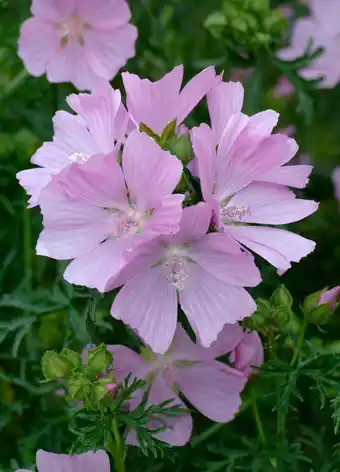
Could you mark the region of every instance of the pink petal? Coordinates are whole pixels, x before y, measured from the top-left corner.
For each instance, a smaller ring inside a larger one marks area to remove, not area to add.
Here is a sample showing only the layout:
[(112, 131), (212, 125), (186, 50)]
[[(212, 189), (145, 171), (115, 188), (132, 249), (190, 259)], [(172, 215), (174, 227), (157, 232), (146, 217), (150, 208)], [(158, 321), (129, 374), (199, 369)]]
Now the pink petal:
[(97, 85), (99, 78), (98, 76), (91, 66), (88, 57), (88, 49), (83, 45), (75, 41), (69, 41), (66, 45), (59, 49), (57, 53), (52, 56), (47, 64), (46, 69), (47, 77), (50, 82), (60, 83), (61, 82), (71, 82), (80, 90), (89, 90)]
[[(255, 148), (254, 152), (250, 155), (245, 151), (247, 146), (252, 147), (252, 141), (258, 142), (258, 136), (250, 136), (242, 138), (242, 133), (235, 146), (234, 155), (226, 171), (217, 172), (218, 179), (215, 192), (220, 195), (226, 198), (234, 194), (259, 177), (262, 173), (287, 162), (297, 153), (297, 145), (295, 140), (282, 135), (273, 135), (265, 139)], [(247, 127), (244, 131), (248, 134)]]
[(258, 181), (265, 182), (269, 182), (293, 187), (301, 189), (307, 185), (309, 181), (309, 177), (312, 172), (313, 166), (307, 165), (293, 165), (289, 166), (277, 167), (270, 170), (257, 178)]
[(214, 277), (198, 265), (195, 265), (183, 289), (179, 295), (181, 306), (189, 321), (196, 335), (203, 346), (208, 347), (217, 339), (218, 334), (226, 323), (234, 323), (252, 314), (256, 309), (256, 304), (244, 288), (229, 286), (218, 279)]
[(315, 23), (311, 18), (303, 18), (297, 20), (294, 24), (291, 42), (291, 46), (284, 49), (278, 51), (278, 57), (284, 60), (292, 60), (304, 54), (307, 48), (309, 40), (312, 39), (313, 41), (313, 46), (316, 50), (316, 48), (322, 45), (320, 34), (318, 40), (316, 40), (317, 30)]
[(168, 352), (167, 351), (167, 356), (170, 356), (173, 362), (178, 361), (197, 361), (201, 360), (206, 359), (206, 354), (208, 350), (199, 344), (192, 341), (187, 333), (180, 323), (177, 323), (177, 327), (174, 339)]
[(45, 22), (37, 18), (31, 18), (26, 20), (21, 27), (18, 52), (19, 57), (23, 60), (25, 66), (31, 75), (37, 76), (41, 75), (45, 72), (47, 63), (60, 47), (60, 36), (54, 25)]
[(200, 182), (203, 196), (206, 201), (211, 197), (214, 183), (216, 178), (216, 154), (212, 131), (207, 124), (201, 124), (200, 126), (192, 129), (191, 136), (193, 147), (198, 167), (198, 174), (200, 178)]
[(44, 224), (45, 228), (40, 235), (37, 246), (37, 254), (59, 259), (69, 259), (85, 253), (95, 247), (105, 239), (112, 233), (112, 219), (109, 214), (105, 212), (100, 208), (82, 203), (74, 202), (70, 202), (61, 195), (51, 190), (47, 187), (42, 193), (40, 201), (41, 208), (44, 219)]
[(313, 201), (298, 199), (295, 198), (295, 194), (287, 188), (279, 185), (262, 183), (253, 183), (243, 189), (232, 197), (226, 207), (232, 209), (234, 205), (250, 209), (249, 211), (240, 217), (239, 221), (251, 223), (274, 224), (286, 224), (298, 221), (308, 216), (317, 210), (318, 204)]
[(102, 209), (108, 208), (112, 210), (122, 209), (125, 210), (128, 205), (127, 194), (122, 171), (114, 156), (110, 154), (104, 155), (104, 154), (93, 156), (83, 164), (72, 164), (58, 174), (53, 181), (53, 191), (63, 193), (68, 200), (72, 201), (98, 207)]
[(207, 233), (211, 218), (211, 208), (203, 202), (198, 203), (198, 204), (187, 207), (182, 210), (182, 217), (180, 223), (180, 231), (176, 234), (163, 239), (170, 244), (184, 244), (201, 238)]
[(259, 366), (263, 364), (264, 358), (264, 352), (261, 339), (256, 331), (245, 334), (243, 338), (239, 344), (236, 348), (235, 353), (235, 361), (234, 366), (236, 370), (245, 371), (246, 374), (250, 374), (252, 370), (249, 366)]
[(191, 245), (197, 253), (201, 251), (205, 253), (208, 251), (214, 251), (237, 255), (243, 254), (241, 247), (232, 237), (225, 233), (221, 232), (220, 233), (214, 232), (205, 235), (198, 240), (191, 244)]
[(218, 335), (217, 340), (212, 343), (209, 348), (204, 349), (204, 356), (199, 360), (212, 360), (219, 357), (231, 352), (240, 342), (244, 335), (244, 332), (241, 326), (237, 323), (233, 324), (225, 324), (222, 329)]
[(222, 82), (210, 91), (207, 98), (214, 139), (215, 144), (219, 143), (223, 131), (232, 115), (240, 113), (242, 109), (244, 96), (244, 90), (242, 84), (239, 82)]
[(116, 127), (116, 119), (118, 111), (121, 105), (121, 95), (119, 91), (112, 89), (108, 82), (101, 89), (101, 93), (93, 94), (81, 94), (68, 97), (68, 102), (72, 107), (72, 103), (76, 106), (77, 112), (81, 114), (82, 118), (85, 120), (86, 126), (97, 145), (100, 152), (109, 153), (113, 151), (117, 139), (121, 130), (119, 129), (120, 123)]
[[(69, 157), (76, 153), (82, 154), (87, 157), (99, 153), (100, 151), (96, 142), (89, 132), (83, 120), (69, 113), (62, 111), (58, 111), (53, 118), (54, 133), (54, 141), (55, 145), (62, 149)], [(38, 163), (36, 159), (32, 162)], [(70, 163), (73, 161), (69, 158)]]
[(215, 361), (209, 361), (195, 364), (181, 369), (176, 376), (176, 382), (184, 395), (203, 415), (216, 422), (227, 422), (232, 420), (239, 409), (241, 404), (240, 392), (244, 389), (245, 380), (238, 372), (219, 362)]
[(179, 102), (179, 94), (183, 76), (183, 66), (177, 66), (171, 72), (166, 74), (160, 81), (152, 82), (147, 79), (140, 79), (136, 74), (123, 73), (122, 76), (127, 96), (127, 108), (137, 126), (143, 123), (149, 127), (156, 133), (161, 134), (168, 123), (176, 120)]
[(66, 166), (72, 163), (71, 156), (75, 154), (75, 150), (71, 151), (68, 147), (57, 141), (58, 142), (45, 142), (36, 152), (31, 158), (31, 162), (35, 164), (40, 166), (45, 167), (52, 173), (57, 173)]
[(279, 274), (283, 273), (291, 267), (290, 262), (298, 262), (314, 250), (315, 246), (314, 242), (293, 233), (280, 229), (268, 227), (244, 226), (230, 226), (224, 229), (238, 241), (265, 259), (278, 269)]
[(161, 235), (170, 235), (178, 232), (180, 228), (180, 224), (182, 213), (182, 203), (185, 195), (179, 194), (174, 194), (163, 197), (161, 205), (153, 211), (144, 228), (144, 231), (151, 231), (157, 233)]
[(28, 207), (31, 208), (39, 204), (39, 200), (41, 191), (51, 181), (52, 174), (49, 170), (42, 168), (37, 168), (33, 169), (24, 170), (16, 174), (17, 179), (18, 179), (20, 184), (26, 191), (28, 195), (32, 195), (28, 203)]
[(183, 89), (180, 94), (179, 99), (179, 106), (177, 114), (177, 124), (182, 123), (185, 119), (201, 100), (212, 88), (216, 82), (216, 75), (214, 67), (210, 66), (195, 76)]
[(112, 367), (114, 375), (120, 382), (124, 382), (125, 379), (130, 375), (134, 376), (132, 377), (143, 379), (146, 373), (150, 369), (149, 365), (139, 354), (127, 347), (122, 345), (108, 345), (107, 347), (109, 351), (113, 354), (113, 362)]
[(338, 286), (328, 290), (321, 295), (319, 301), (319, 305), (324, 304), (328, 304), (332, 307), (330, 308), (335, 308), (335, 306), (340, 296), (340, 286)]
[(123, 257), (125, 246), (117, 241), (111, 240), (107, 240), (92, 249), (88, 252), (75, 258), (69, 265), (64, 273), (64, 277), (69, 283), (79, 285), (85, 286), (89, 288), (95, 288), (102, 293), (107, 291), (107, 284), (110, 279), (118, 274), (122, 270), (126, 263)]
[(76, 0), (77, 8), (77, 12), (82, 21), (89, 24), (94, 28), (102, 30), (112, 30), (125, 24), (130, 20), (131, 14), (128, 4), (125, 0), (101, 0), (99, 4), (94, 4), (92, 0)]
[(107, 80), (111, 80), (126, 63), (127, 60), (135, 56), (135, 43), (138, 35), (136, 27), (130, 24), (125, 24), (116, 29), (101, 31), (90, 28), (85, 31), (84, 38), (88, 63), (92, 70), (100, 77)]
[(234, 286), (257, 286), (261, 281), (261, 275), (255, 264), (252, 255), (245, 253), (241, 253), (237, 255), (231, 254), (226, 251), (215, 250), (214, 246), (210, 247), (209, 243), (202, 245), (201, 240), (196, 243), (193, 243), (189, 250), (190, 257), (206, 271), (211, 275), (224, 283)]
[(90, 452), (82, 454), (76, 455), (57, 454), (46, 452), (42, 450), (38, 450), (36, 458), (37, 466), (39, 472), (99, 472), (97, 471), (106, 472), (110, 472), (110, 464), (108, 454), (104, 451)]
[(125, 284), (116, 297), (111, 309), (111, 313), (115, 318), (120, 319), (138, 332), (139, 336), (149, 345), (154, 352), (162, 354), (169, 348), (175, 333), (177, 320), (177, 299), (176, 290), (169, 283), (164, 272), (158, 268), (151, 268), (144, 271)]
[(338, 167), (334, 169), (332, 176), (332, 178), (334, 189), (336, 199), (340, 202), (340, 167)]
[[(177, 417), (170, 417), (162, 416), (161, 421), (154, 419), (147, 425), (151, 429), (155, 429), (163, 427), (163, 421), (167, 424), (168, 428), (160, 433), (154, 434), (154, 437), (173, 446), (182, 446), (189, 442), (192, 430), (192, 418), (188, 411), (188, 414)], [(162, 378), (156, 377), (153, 382), (149, 394), (148, 405), (153, 404), (159, 404), (167, 400), (175, 400), (169, 404), (171, 405), (178, 405), (184, 408), (186, 408), (183, 402), (173, 390), (166, 384)], [(136, 446), (137, 442), (135, 433), (133, 431), (128, 434), (127, 443)]]
[(338, 0), (310, 0), (310, 7), (314, 17), (316, 21), (320, 23), (321, 29), (323, 29), (327, 34), (337, 36), (340, 32), (340, 28), (339, 23), (337, 20), (340, 14), (339, 4)]
[(74, 12), (75, 4), (75, 0), (32, 0), (31, 10), (33, 15), (45, 20), (57, 22), (67, 19)]
[[(131, 198), (136, 202), (137, 209), (140, 211), (150, 210), (157, 207), (161, 202), (163, 197), (173, 192), (180, 179), (183, 167), (179, 160), (168, 152), (163, 150), (156, 144), (154, 140), (145, 134), (134, 131), (129, 136), (126, 142), (123, 153), (123, 170)], [(152, 186), (150, 184), (150, 176), (153, 176)]]

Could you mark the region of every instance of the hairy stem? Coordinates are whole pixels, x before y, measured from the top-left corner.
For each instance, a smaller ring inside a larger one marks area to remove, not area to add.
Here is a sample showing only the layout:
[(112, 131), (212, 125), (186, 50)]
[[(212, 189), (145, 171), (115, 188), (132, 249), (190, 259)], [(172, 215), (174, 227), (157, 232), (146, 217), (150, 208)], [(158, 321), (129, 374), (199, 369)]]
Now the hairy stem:
[(307, 319), (305, 317), (303, 321), (303, 322), (299, 335), (298, 341), (295, 349), (294, 354), (290, 363), (290, 365), (291, 367), (295, 365), (296, 361), (297, 361), (300, 354), (301, 349), (303, 345), (305, 334), (308, 323)]

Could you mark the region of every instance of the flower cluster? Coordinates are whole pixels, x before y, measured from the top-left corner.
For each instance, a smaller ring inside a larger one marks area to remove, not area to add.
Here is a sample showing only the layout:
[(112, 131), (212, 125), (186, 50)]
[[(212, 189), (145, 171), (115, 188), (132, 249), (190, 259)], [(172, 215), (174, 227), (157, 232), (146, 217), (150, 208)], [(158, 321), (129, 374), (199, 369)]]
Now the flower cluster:
[[(44, 143), (31, 160), (40, 167), (20, 172), (17, 177), (31, 196), (30, 206), (40, 205), (44, 227), (37, 244), (37, 254), (61, 260), (71, 260), (64, 275), (67, 281), (106, 292), (120, 287), (111, 309), (111, 315), (131, 327), (156, 354), (164, 354), (170, 347), (176, 333), (178, 306), (184, 312), (200, 344), (207, 348), (215, 341), (224, 326), (231, 326), (255, 312), (256, 304), (244, 287), (257, 286), (262, 280), (251, 251), (261, 256), (283, 273), (314, 249), (314, 242), (272, 225), (284, 225), (304, 218), (317, 210), (316, 202), (296, 198), (290, 187), (304, 188), (312, 168), (308, 165), (286, 166), (298, 150), (296, 142), (286, 136), (272, 133), (278, 119), (277, 113), (269, 110), (250, 117), (242, 113), (243, 89), (241, 83), (225, 82), (209, 67), (196, 76), (181, 90), (183, 67), (178, 66), (156, 83), (129, 73), (122, 74), (127, 96), (127, 108), (122, 104), (120, 92), (112, 89), (108, 83), (100, 83), (91, 94), (70, 95), (68, 103), (75, 113), (60, 111), (54, 116), (54, 137), (52, 142)], [(183, 131), (182, 123), (193, 109), (207, 95), (211, 126), (203, 124), (189, 131), (195, 156), (186, 168), (177, 156), (171, 153), (170, 140)]]

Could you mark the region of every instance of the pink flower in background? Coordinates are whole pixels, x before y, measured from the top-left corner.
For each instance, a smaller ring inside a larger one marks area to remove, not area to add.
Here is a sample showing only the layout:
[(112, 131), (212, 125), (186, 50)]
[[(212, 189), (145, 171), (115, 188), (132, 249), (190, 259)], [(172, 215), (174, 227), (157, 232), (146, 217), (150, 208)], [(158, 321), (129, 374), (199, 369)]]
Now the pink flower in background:
[(324, 292), (320, 297), (319, 301), (319, 305), (326, 304), (327, 304), (333, 309), (334, 309), (337, 303), (340, 302), (340, 286), (337, 286), (333, 288)]
[[(225, 325), (217, 340), (207, 349), (192, 342), (182, 326), (178, 323), (175, 336), (169, 350), (162, 355), (156, 355), (148, 351), (144, 358), (135, 352), (124, 346), (107, 346), (114, 354), (113, 368), (115, 376), (122, 382), (130, 373), (135, 377), (144, 379), (151, 383), (151, 387), (148, 400), (148, 404), (156, 404), (173, 399), (173, 404), (178, 404), (185, 408), (184, 404), (177, 394), (180, 393), (205, 416), (215, 422), (227, 422), (232, 420), (239, 409), (241, 402), (240, 393), (244, 388), (247, 378), (244, 374), (244, 370), (248, 367), (245, 356), (237, 355), (242, 364), (240, 371), (214, 359), (235, 350), (244, 337), (241, 327), (237, 324)], [(190, 413), (174, 418), (163, 417), (164, 422), (170, 427), (155, 435), (159, 439), (175, 446), (182, 446), (189, 441), (192, 430), (192, 419)], [(131, 402), (130, 408), (134, 409), (141, 400), (140, 395)], [(154, 428), (162, 426), (160, 421), (154, 420), (150, 426)], [(136, 444), (134, 434), (130, 433), (128, 439), (129, 443)], [(248, 356), (251, 362), (256, 361), (255, 356)]]
[(251, 366), (259, 366), (263, 364), (264, 358), (264, 352), (262, 342), (260, 336), (254, 331), (252, 332), (246, 332), (240, 341), (230, 354), (229, 359), (233, 364), (233, 367), (237, 370), (244, 373), (245, 376), (248, 377), (254, 372)]
[(281, 59), (288, 60), (293, 60), (305, 54), (309, 44), (310, 40), (312, 40), (313, 51), (320, 47), (324, 48), (323, 54), (312, 62), (308, 67), (303, 69), (299, 72), (301, 76), (307, 79), (314, 79), (323, 77), (320, 87), (332, 88), (340, 81), (340, 67), (339, 63), (335, 58), (339, 57), (340, 51), (340, 44), (339, 40), (340, 26), (338, 19), (340, 12), (340, 2), (337, 0), (309, 0), (310, 16), (297, 19), (294, 24), (290, 46), (280, 51), (278, 55)]
[(29, 201), (29, 208), (39, 204), (40, 192), (50, 181), (53, 175), (57, 174), (64, 168), (75, 162), (85, 162), (90, 156), (101, 153), (109, 153), (115, 150), (125, 138), (126, 129), (128, 125), (128, 115), (121, 101), (120, 91), (112, 89), (109, 83), (101, 82), (95, 89), (92, 94), (86, 94), (72, 95), (68, 97), (68, 102), (71, 108), (79, 114), (75, 115), (59, 110), (53, 118), (54, 132), (53, 142), (47, 142), (33, 155), (31, 162), (41, 167), (22, 171), (17, 174), (20, 183), (31, 197)]
[(310, 166), (281, 166), (291, 160), (297, 151), (297, 145), (294, 140), (282, 135), (274, 135), (270, 134), (277, 121), (277, 114), (270, 110), (248, 117), (241, 113), (243, 98), (243, 89), (240, 83), (222, 83), (209, 97), (209, 107), (212, 124), (212, 130), (204, 124), (192, 130), (192, 137), (195, 154), (197, 158), (203, 196), (213, 210), (216, 227), (264, 258), (278, 269), (281, 274), (291, 267), (290, 261), (296, 262), (314, 250), (315, 243), (300, 236), (281, 229), (261, 225), (282, 225), (297, 221), (313, 213), (318, 207), (316, 202), (294, 198), (295, 194), (285, 185), (303, 187), (311, 170)]
[(332, 174), (332, 178), (334, 189), (335, 196), (339, 203), (340, 203), (340, 167), (336, 167), (338, 168), (335, 168)]
[[(162, 149), (149, 137), (134, 130), (129, 136), (125, 144), (122, 159), (123, 170), (112, 154), (102, 154), (90, 157), (85, 163), (75, 163), (60, 172), (42, 192), (40, 202), (43, 218), (44, 228), (37, 243), (37, 253), (57, 259), (74, 259), (68, 267), (64, 275), (69, 282), (105, 291), (107, 280), (115, 276), (124, 265), (124, 253), (135, 245), (153, 238), (160, 234), (170, 234), (178, 232), (181, 216), (183, 195), (172, 193), (182, 174), (182, 165), (178, 159)], [(150, 186), (150, 174), (154, 180)]]
[(207, 234), (211, 217), (211, 209), (202, 202), (197, 205), (188, 207), (183, 210), (179, 233), (172, 236), (162, 237), (145, 247), (117, 279), (108, 284), (108, 289), (125, 284), (116, 297), (110, 312), (115, 318), (120, 319), (134, 329), (143, 340), (155, 352), (162, 354), (168, 350), (175, 334), (178, 308), (179, 303), (197, 337), (203, 346), (207, 347), (214, 341), (226, 323), (233, 323), (253, 314), (257, 305), (244, 288), (259, 285), (261, 277), (250, 254), (242, 252), (239, 245), (232, 238), (216, 233)]
[(72, 82), (79, 90), (92, 89), (99, 79), (111, 80), (126, 63), (128, 59), (135, 55), (135, 44), (137, 37), (137, 29), (129, 23), (131, 13), (126, 0), (101, 0), (97, 2), (90, 0), (32, 0), (31, 12), (33, 16), (22, 24), (21, 30), (18, 53), (30, 74), (40, 76), (46, 72), (48, 80), (52, 82)]
[(274, 98), (287, 97), (291, 97), (294, 92), (294, 87), (287, 77), (283, 76), (281, 76), (274, 88), (273, 93)]
[[(82, 454), (71, 455), (50, 453), (39, 449), (36, 455), (36, 460), (38, 472), (110, 472), (110, 465), (109, 458), (105, 451), (90, 452)], [(31, 472), (29, 471), (20, 469), (15, 472)]]
[(176, 67), (159, 81), (153, 82), (147, 79), (140, 79), (137, 75), (126, 72), (122, 74), (124, 84), (127, 96), (127, 108), (137, 128), (142, 123), (146, 125), (155, 133), (160, 135), (168, 124), (175, 120), (179, 127), (189, 114), (215, 84), (217, 80), (214, 68), (210, 66), (197, 75), (181, 90), (183, 75), (183, 66), (181, 65)]

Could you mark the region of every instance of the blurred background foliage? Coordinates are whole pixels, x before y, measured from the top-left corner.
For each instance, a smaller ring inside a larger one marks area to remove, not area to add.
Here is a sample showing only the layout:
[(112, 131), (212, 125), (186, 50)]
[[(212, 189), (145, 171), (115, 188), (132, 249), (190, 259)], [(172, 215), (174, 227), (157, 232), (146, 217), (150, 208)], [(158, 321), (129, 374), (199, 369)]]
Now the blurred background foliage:
[[(52, 138), (52, 116), (59, 109), (66, 109), (65, 97), (74, 91), (70, 84), (49, 84), (46, 77), (37, 78), (29, 77), (16, 53), (20, 25), (29, 15), (29, 0), (0, 0), (0, 252), (1, 256), (0, 289), (0, 472), (33, 465), (37, 448), (66, 453), (75, 438), (68, 430), (69, 415), (63, 398), (55, 394), (55, 387), (41, 382), (40, 358), (44, 350), (68, 346), (80, 351), (85, 344), (98, 340), (137, 346), (138, 342), (122, 325), (108, 316), (113, 293), (104, 297), (64, 283), (62, 275), (65, 264), (35, 256), (34, 247), (42, 223), (38, 210), (26, 210), (26, 196), (14, 177), (18, 171), (29, 166), (29, 159), (42, 142)], [(156, 81), (176, 64), (184, 63), (186, 81), (203, 68), (212, 64), (228, 79), (242, 78), (246, 89), (245, 112), (252, 113), (269, 108), (279, 111), (281, 116), (278, 128), (295, 127), (295, 136), (300, 146), (301, 155), (308, 155), (315, 168), (310, 184), (302, 194), (321, 203), (317, 214), (293, 226), (296, 231), (318, 242), (315, 252), (280, 278), (274, 270), (260, 261), (264, 282), (253, 292), (256, 297), (267, 298), (281, 282), (289, 288), (294, 300), (293, 308), (297, 310), (305, 295), (322, 288), (339, 284), (340, 250), (339, 209), (331, 183), (331, 172), (340, 162), (340, 86), (330, 90), (318, 90), (316, 82), (306, 82), (299, 78), (296, 70), (311, 58), (305, 57), (294, 63), (283, 64), (275, 56), (275, 50), (289, 38), (290, 23), (275, 9), (280, 2), (261, 0), (129, 0), (134, 22), (139, 30), (136, 57), (128, 62), (127, 70)], [(336, 379), (340, 368), (337, 354), (317, 356), (312, 342), (306, 346), (306, 366), (288, 369), (284, 361), (287, 351), (282, 338), (274, 347), (266, 344), (268, 361), (263, 372), (248, 385), (242, 410), (232, 424), (216, 425), (194, 413), (195, 427), (192, 443), (186, 447), (164, 452), (164, 459), (146, 458), (134, 447), (129, 457), (128, 470), (167, 471), (315, 471), (330, 472), (340, 470), (338, 449), (332, 417), (337, 407), (325, 401), (321, 410), (322, 402), (337, 385)], [(336, 319), (321, 331), (315, 327), (309, 327), (309, 338), (322, 337), (322, 343), (340, 339), (340, 322)], [(274, 87), (284, 72), (296, 90), (291, 97), (275, 98)], [(206, 106), (202, 103), (188, 120), (188, 126), (207, 120)], [(296, 16), (305, 15), (307, 8), (296, 1), (287, 1)], [(254, 420), (259, 405), (266, 437), (264, 441)], [(285, 423), (278, 427), (280, 404), (284, 410)], [(115, 89), (122, 86), (118, 76), (113, 82)], [(272, 356), (273, 349), (280, 349), (280, 356)]]

